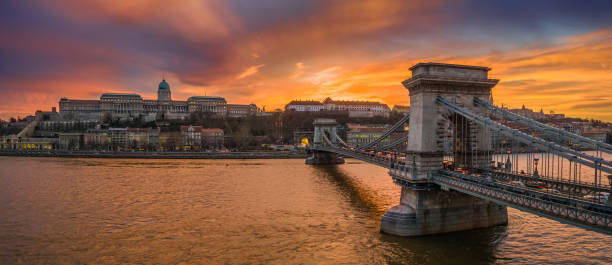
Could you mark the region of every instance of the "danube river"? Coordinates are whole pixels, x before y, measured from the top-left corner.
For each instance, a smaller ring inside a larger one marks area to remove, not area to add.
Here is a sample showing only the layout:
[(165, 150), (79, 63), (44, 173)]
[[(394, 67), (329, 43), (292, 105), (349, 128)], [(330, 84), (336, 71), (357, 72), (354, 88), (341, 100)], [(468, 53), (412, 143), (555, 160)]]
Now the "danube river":
[(0, 264), (477, 264), (504, 263), (609, 264), (612, 260), (612, 237), (584, 230), (509, 208), (509, 225), (441, 235), (412, 238), (402, 238), (379, 233), (380, 219), (385, 210), (399, 203), (399, 188), (393, 184), (385, 169), (349, 159), (346, 164), (326, 167), (305, 165), (303, 160), (167, 160), (35, 158), (0, 157)]

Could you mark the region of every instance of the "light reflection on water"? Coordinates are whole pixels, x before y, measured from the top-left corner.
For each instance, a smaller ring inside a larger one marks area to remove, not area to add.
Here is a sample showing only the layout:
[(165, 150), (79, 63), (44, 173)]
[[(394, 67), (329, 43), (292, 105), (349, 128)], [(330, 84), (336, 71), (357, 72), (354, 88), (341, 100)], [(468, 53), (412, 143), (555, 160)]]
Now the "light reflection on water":
[(167, 264), (191, 263), (212, 264), (239, 263), (270, 264), (304, 263), (385, 264), (473, 264), (502, 263), (609, 263), (612, 259), (612, 241), (610, 237), (559, 223), (509, 208), (510, 225), (427, 237), (405, 238), (379, 234), (380, 219), (385, 210), (399, 203), (399, 188), (393, 184), (385, 169), (351, 160), (347, 164), (336, 166), (308, 166), (301, 160), (167, 160), (24, 158), (0, 157), (0, 264), (118, 264), (122, 263)]

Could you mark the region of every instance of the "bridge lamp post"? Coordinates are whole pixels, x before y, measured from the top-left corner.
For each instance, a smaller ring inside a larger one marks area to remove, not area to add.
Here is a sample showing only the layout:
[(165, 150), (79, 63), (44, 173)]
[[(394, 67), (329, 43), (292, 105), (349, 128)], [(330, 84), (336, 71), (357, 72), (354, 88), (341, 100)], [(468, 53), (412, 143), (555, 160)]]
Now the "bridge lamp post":
[(535, 165), (533, 176), (534, 174), (534, 177), (538, 178), (539, 176), (537, 167), (538, 165), (539, 158), (534, 158), (534, 167)]
[(505, 167), (506, 171), (510, 172), (512, 168), (512, 164), (510, 158), (511, 150), (509, 149), (508, 148), (506, 152), (507, 154), (507, 158)]

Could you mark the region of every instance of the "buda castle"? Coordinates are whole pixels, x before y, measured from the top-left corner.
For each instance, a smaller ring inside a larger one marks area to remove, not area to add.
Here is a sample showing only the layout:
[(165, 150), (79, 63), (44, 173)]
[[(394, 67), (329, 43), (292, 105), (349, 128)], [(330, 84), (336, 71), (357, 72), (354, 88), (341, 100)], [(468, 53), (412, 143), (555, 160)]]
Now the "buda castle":
[(143, 99), (139, 94), (121, 93), (106, 93), (102, 94), (99, 100), (86, 100), (62, 98), (59, 102), (60, 115), (82, 116), (95, 117), (105, 113), (120, 116), (155, 115), (162, 112), (168, 118), (181, 119), (189, 116), (190, 113), (197, 112), (203, 112), (212, 114), (216, 116), (242, 117), (250, 115), (255, 115), (258, 111), (256, 104), (228, 104), (225, 98), (216, 96), (193, 96), (184, 101), (180, 101), (172, 100), (170, 86), (164, 79), (158, 84), (157, 96), (156, 100)]

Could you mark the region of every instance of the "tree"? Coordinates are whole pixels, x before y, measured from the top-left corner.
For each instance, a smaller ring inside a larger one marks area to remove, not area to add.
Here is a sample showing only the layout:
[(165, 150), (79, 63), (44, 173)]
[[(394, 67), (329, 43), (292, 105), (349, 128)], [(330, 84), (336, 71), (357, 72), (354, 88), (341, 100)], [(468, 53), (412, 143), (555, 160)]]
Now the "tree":
[(252, 136), (250, 127), (247, 123), (243, 123), (240, 127), (236, 136), (235, 136), (237, 144), (239, 148), (244, 148), (248, 147), (251, 141)]

